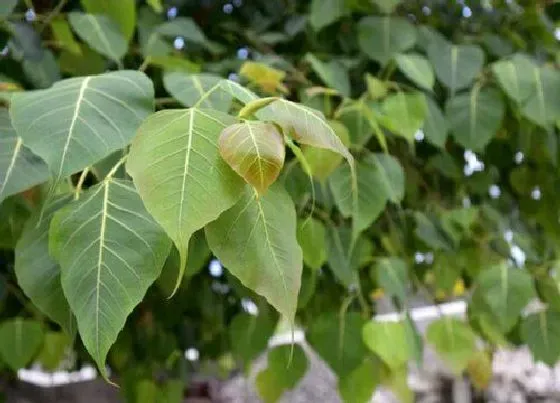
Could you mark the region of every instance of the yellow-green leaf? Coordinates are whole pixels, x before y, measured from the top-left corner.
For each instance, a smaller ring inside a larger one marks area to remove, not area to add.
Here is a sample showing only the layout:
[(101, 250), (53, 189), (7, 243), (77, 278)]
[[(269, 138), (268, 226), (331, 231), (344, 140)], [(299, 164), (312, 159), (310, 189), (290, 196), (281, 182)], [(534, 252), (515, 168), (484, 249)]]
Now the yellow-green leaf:
[(284, 164), (285, 148), (282, 136), (274, 124), (251, 121), (247, 121), (226, 127), (222, 132), (219, 139), (219, 148), (222, 158), (242, 177), (262, 195), (277, 178)]

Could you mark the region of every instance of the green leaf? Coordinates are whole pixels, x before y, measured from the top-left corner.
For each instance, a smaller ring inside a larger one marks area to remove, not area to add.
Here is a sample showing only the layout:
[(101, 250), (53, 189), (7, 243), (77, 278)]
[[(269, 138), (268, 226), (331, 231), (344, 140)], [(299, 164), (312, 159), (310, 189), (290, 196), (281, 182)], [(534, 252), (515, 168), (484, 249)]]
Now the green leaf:
[[(222, 80), (220, 77), (208, 74), (188, 74), (181, 72), (165, 72), (163, 79), (163, 83), (166, 90), (176, 99), (186, 106), (191, 107), (195, 105), (206, 93), (219, 84)], [(231, 105), (232, 97), (227, 91), (214, 91), (200, 103), (200, 107), (227, 112)]]
[(311, 53), (307, 53), (303, 59), (312, 65), (311, 66), (315, 72), (327, 86), (336, 90), (345, 97), (350, 96), (351, 88), (347, 69), (339, 62), (335, 60), (332, 60), (328, 62), (323, 62)]
[(427, 51), (428, 57), (434, 68), (436, 76), (450, 91), (452, 94), (461, 89), (467, 88), (482, 69), (484, 62), (484, 53), (481, 48), (475, 45), (454, 45), (448, 42), (440, 43), (440, 41), (435, 41), (429, 45)]
[(38, 356), (38, 360), (41, 364), (42, 368), (51, 371), (56, 370), (59, 366), (69, 348), (71, 348), (71, 339), (66, 333), (49, 331), (45, 333), (43, 346)]
[(432, 322), (428, 327), (426, 336), (428, 341), (432, 344), (438, 354), (447, 362), (454, 373), (458, 375), (465, 369), (476, 350), (476, 342), (475, 335), (470, 327), (465, 323), (457, 319), (446, 317)]
[(308, 365), (307, 358), (302, 348), (298, 345), (283, 345), (273, 349), (268, 352), (268, 365), (266, 369), (258, 373), (255, 381), (257, 390), (265, 403), (272, 403), (277, 402), (285, 391), (293, 389), (306, 373)]
[(400, 203), (404, 199), (405, 193), (405, 172), (398, 160), (389, 154), (379, 153), (373, 153), (366, 156), (365, 160), (367, 163), (375, 165), (381, 183), (381, 187), (386, 195), (388, 200), (396, 204)]
[(69, 79), (58, 82), (50, 89), (23, 93), (19, 93), (13, 97), (10, 110), (13, 126), (26, 145), (36, 154), (45, 160), (51, 171), (55, 183), (59, 183), (61, 179), (95, 163), (112, 152), (125, 147), (130, 141), (139, 125), (153, 110), (153, 87), (151, 81), (142, 73), (134, 71), (119, 71), (96, 76)]
[(347, 99), (343, 101), (343, 105), (337, 110), (337, 118), (347, 127), (350, 138), (350, 144), (360, 147), (365, 146), (371, 137), (375, 129), (370, 124), (368, 117), (373, 114), (363, 97), (356, 101)]
[(358, 368), (355, 369), (345, 377), (340, 379), (338, 387), (340, 395), (345, 403), (367, 403), (371, 401), (374, 391), (381, 382), (380, 366), (371, 359), (367, 357)]
[(454, 248), (454, 243), (439, 225), (430, 218), (429, 218), (424, 214), (420, 212), (415, 212), (414, 214), (416, 223), (415, 235), (423, 242), (435, 250), (450, 250)]
[(117, 1), (111, 0), (80, 0), (87, 13), (92, 14), (103, 14), (110, 18), (113, 22), (117, 24), (121, 32), (128, 42), (133, 37), (136, 24), (136, 0), (121, 0)]
[(306, 265), (315, 270), (319, 270), (327, 260), (326, 235), (326, 230), (323, 223), (315, 218), (310, 217), (297, 223), (297, 239), (302, 249), (303, 255), (303, 259)]
[(398, 67), (405, 75), (409, 79), (420, 87), (430, 90), (432, 89), (435, 81), (434, 73), (431, 65), (425, 57), (419, 54), (413, 53), (406, 54), (400, 54), (396, 55), (395, 59)]
[(221, 133), (219, 140), (219, 150), (222, 157), (234, 171), (238, 173), (246, 182), (253, 186), (260, 195), (264, 194), (271, 184), (275, 182), (284, 164), (285, 154), (284, 141), (282, 135), (274, 124), (255, 121), (246, 121), (226, 127)]
[(246, 313), (239, 313), (233, 319), (228, 328), (230, 342), (233, 353), (246, 364), (250, 364), (260, 354), (267, 348), (269, 339), (274, 335), (276, 323), (270, 315), (260, 313), (257, 317)]
[(157, 32), (164, 36), (173, 37), (181, 36), (187, 41), (198, 44), (205, 45), (207, 40), (203, 32), (191, 18), (185, 17), (178, 17), (162, 24), (157, 27)]
[(432, 97), (426, 95), (425, 97), (427, 108), (423, 129), (426, 139), (432, 144), (443, 149), (445, 146), (449, 129), (447, 122), (443, 115), (442, 111)]
[(394, 296), (399, 300), (401, 304), (405, 304), (407, 300), (408, 272), (407, 264), (404, 260), (397, 258), (384, 258), (377, 261), (375, 268), (376, 278), (378, 283), (386, 292), (390, 296)]
[(81, 55), (81, 48), (79, 43), (75, 39), (67, 20), (61, 17), (57, 17), (51, 21), (51, 29), (54, 39), (58, 44), (60, 46), (67, 51), (77, 55)]
[(368, 348), (376, 354), (392, 369), (397, 369), (403, 366), (411, 358), (411, 350), (409, 347), (404, 322), (382, 322), (370, 321), (364, 325), (362, 332), (364, 342)]
[(128, 46), (126, 40), (115, 23), (108, 17), (101, 15), (95, 15), (78, 12), (72, 12), (68, 14), (69, 22), (76, 34), (93, 49), (99, 53), (118, 63), (119, 63), (127, 51)]
[(531, 276), (527, 272), (522, 269), (509, 268), (505, 263), (482, 271), (479, 276), (477, 282), (478, 286), (477, 290), (481, 295), (496, 318), (497, 324), (505, 334), (514, 327), (522, 310), (536, 294)]
[(388, 83), (377, 78), (366, 72), (366, 83), (369, 97), (373, 100), (382, 99), (387, 95), (389, 91), (389, 87)]
[(560, 313), (549, 310), (545, 310), (530, 315), (523, 319), (521, 326), (521, 331), (523, 339), (531, 351), (535, 361), (541, 361), (552, 367), (555, 365), (560, 357)]
[(132, 177), (146, 207), (174, 242), (180, 254), (181, 273), (177, 280), (178, 288), (187, 260), (187, 251), (189, 240), (194, 232), (202, 228), (236, 203), (243, 192), (243, 181), (220, 157), (218, 149), (218, 138), (223, 129), (236, 121), (232, 117), (217, 111), (193, 108), (186, 110), (163, 110), (151, 116), (143, 122), (132, 144), (127, 164), (127, 170)]
[(61, 70), (76, 76), (80, 76), (100, 74), (105, 70), (107, 63), (104, 57), (92, 50), (87, 45), (83, 44), (80, 47), (81, 54), (76, 54), (63, 50), (60, 55), (58, 63), (59, 62)]
[(410, 142), (414, 142), (414, 136), (418, 130), (422, 128), (427, 114), (427, 107), (424, 94), (419, 92), (409, 93), (405, 93), (400, 91), (395, 94), (388, 96), (383, 102), (381, 106), (381, 115), (379, 119), (382, 125), (394, 133), (403, 137)]
[(452, 133), (457, 142), (465, 148), (477, 151), (482, 151), (495, 135), (501, 125), (505, 112), (505, 106), (501, 94), (493, 88), (481, 88), (476, 86), (467, 94), (457, 95), (449, 100), (446, 105), (446, 116)]
[(373, 245), (371, 241), (363, 236), (359, 236), (354, 243), (351, 242), (352, 238), (351, 228), (330, 226), (327, 231), (328, 263), (336, 278), (341, 284), (348, 288), (354, 287), (358, 285), (358, 270), (366, 263), (370, 260), (373, 254)]
[[(341, 164), (343, 156), (330, 150), (304, 146), (302, 148), (302, 152), (314, 178), (318, 179), (319, 181), (324, 182), (334, 171)], [(349, 132), (345, 125), (338, 121), (332, 120), (327, 122), (346, 147), (350, 144)]]
[(12, 126), (7, 109), (0, 108), (0, 202), (2, 202), (6, 197), (20, 192), (40, 183), (47, 181), (49, 177), (48, 169), (45, 163), (31, 152), (27, 147), (23, 145), (23, 140), (17, 136), (16, 132)]
[(313, 0), (311, 4), (310, 15), (309, 21), (315, 31), (319, 31), (325, 27), (335, 22), (348, 13), (345, 6), (345, 0)]
[(61, 75), (58, 63), (52, 51), (48, 50), (43, 50), (41, 57), (37, 60), (25, 59), (22, 64), (23, 70), (26, 76), (33, 85), (37, 88), (48, 88), (61, 79)]
[(14, 372), (27, 366), (38, 352), (43, 342), (43, 330), (40, 322), (33, 320), (16, 317), (16, 318), (5, 321), (0, 324), (0, 357), (4, 363), (8, 365)]
[(359, 313), (354, 312), (351, 312), (341, 315), (334, 313), (324, 313), (312, 321), (306, 337), (313, 348), (335, 373), (340, 379), (344, 379), (360, 366), (367, 353), (367, 349), (362, 340), (362, 328), (365, 322)]
[(230, 209), (223, 213), (217, 220), (210, 223), (205, 229), (208, 243), (211, 249), (229, 271), (247, 287), (263, 297), (293, 324), (302, 272), (302, 251), (296, 240), (296, 215), (293, 203), (287, 192), (278, 183), (272, 185), (264, 196), (258, 197), (254, 191), (247, 189), (241, 199)]
[(502, 59), (492, 64), (492, 71), (496, 78), (500, 86), (508, 96), (516, 102), (520, 104), (527, 100), (534, 90), (534, 76), (528, 73), (533, 71), (537, 68), (534, 63), (529, 57), (522, 54), (515, 54), (509, 59)]
[(61, 326), (66, 331), (68, 335), (73, 336), (76, 328), (74, 317), (64, 296), (61, 284), (61, 275), (60, 266), (49, 254), (49, 242), (48, 237), (50, 224), (54, 214), (70, 201), (70, 196), (58, 196), (32, 215), (26, 224), (15, 249), (15, 272), (19, 286), (36, 307)]
[[(377, 219), (384, 209), (389, 198), (391, 196), (388, 191), (393, 191), (392, 185), (400, 186), (400, 183), (392, 184), (386, 182), (389, 178), (384, 166), (378, 163), (378, 155), (370, 154), (356, 165), (358, 196), (357, 211), (354, 211), (352, 204), (352, 187), (349, 167), (345, 165), (338, 168), (329, 178), (329, 184), (336, 204), (342, 214), (346, 216), (353, 215), (355, 222), (356, 229), (360, 232), (367, 228)], [(395, 168), (391, 163), (390, 168)], [(402, 182), (403, 187), (404, 189), (404, 180)]]
[(416, 41), (416, 28), (404, 18), (383, 16), (368, 16), (361, 19), (358, 25), (358, 43), (360, 48), (367, 56), (383, 65), (385, 65), (397, 54), (405, 51), (413, 47)]
[(130, 313), (143, 298), (148, 288), (158, 278), (169, 251), (170, 243), (164, 232), (148, 213), (131, 182), (113, 179), (108, 179), (83, 193), (81, 198), (58, 211), (51, 222), (49, 237), (51, 255), (60, 263), (62, 288), (70, 306), (77, 319), (79, 332), (86, 348), (96, 362), (103, 377), (107, 378), (105, 363), (107, 352), (116, 339)]
[(522, 108), (522, 114), (535, 123), (546, 128), (555, 123), (560, 117), (560, 77), (557, 70), (547, 67), (535, 68), (529, 73), (524, 71), (524, 74), (533, 74), (533, 90), (532, 94), (526, 101)]

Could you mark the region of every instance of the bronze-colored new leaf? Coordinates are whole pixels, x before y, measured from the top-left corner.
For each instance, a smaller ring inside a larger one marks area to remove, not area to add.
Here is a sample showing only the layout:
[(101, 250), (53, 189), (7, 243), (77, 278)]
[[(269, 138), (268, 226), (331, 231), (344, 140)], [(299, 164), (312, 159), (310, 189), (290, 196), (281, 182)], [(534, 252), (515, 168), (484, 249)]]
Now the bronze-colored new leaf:
[(219, 139), (219, 150), (222, 157), (230, 166), (262, 195), (277, 178), (282, 168), (285, 157), (284, 141), (280, 132), (273, 124), (254, 121), (235, 124), (225, 128), (222, 132)]

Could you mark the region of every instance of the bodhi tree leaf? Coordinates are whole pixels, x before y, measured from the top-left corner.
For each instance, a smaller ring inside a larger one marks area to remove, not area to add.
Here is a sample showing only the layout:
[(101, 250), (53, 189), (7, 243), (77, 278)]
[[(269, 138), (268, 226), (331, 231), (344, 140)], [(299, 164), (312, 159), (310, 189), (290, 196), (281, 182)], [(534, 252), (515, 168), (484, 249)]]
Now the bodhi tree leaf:
[(434, 68), (437, 78), (449, 89), (452, 94), (461, 89), (468, 87), (481, 70), (484, 63), (484, 53), (481, 48), (475, 45), (454, 45), (448, 42), (435, 41), (428, 46), (427, 54)]
[(248, 183), (253, 186), (260, 195), (264, 194), (268, 188), (277, 178), (283, 166), (285, 157), (285, 147), (283, 137), (275, 125), (269, 123), (250, 121), (246, 121), (226, 127), (222, 132), (219, 139), (219, 150), (222, 157), (229, 165), (236, 172)]
[(405, 172), (398, 160), (390, 155), (382, 153), (374, 153), (366, 156), (365, 161), (371, 164), (375, 165), (382, 185), (381, 187), (386, 195), (388, 200), (396, 204), (400, 203), (404, 199), (405, 193)]
[(310, 15), (309, 22), (315, 31), (319, 31), (323, 28), (335, 22), (343, 16), (348, 13), (345, 6), (345, 0), (313, 0), (311, 4)]
[(335, 60), (332, 60), (328, 62), (323, 62), (316, 57), (311, 53), (307, 53), (304, 60), (310, 63), (315, 72), (327, 86), (336, 90), (345, 97), (350, 96), (350, 82), (347, 69), (339, 62)]
[(431, 90), (433, 87), (435, 79), (434, 73), (431, 65), (425, 57), (414, 53), (409, 53), (407, 54), (400, 54), (396, 55), (395, 60), (400, 70), (413, 82), (419, 86), (426, 89)]
[(202, 45), (206, 44), (207, 40), (204, 34), (195, 22), (191, 18), (185, 17), (178, 17), (162, 24), (157, 27), (157, 32), (162, 35), (172, 37), (182, 36), (185, 40)]
[(359, 367), (367, 353), (367, 350), (362, 339), (362, 328), (365, 322), (359, 313), (354, 312), (350, 312), (342, 315), (335, 313), (324, 313), (312, 321), (306, 337), (313, 348), (337, 375), (342, 380), (358, 367)]
[(43, 342), (43, 330), (40, 322), (33, 320), (18, 317), (5, 321), (0, 324), (0, 357), (14, 372), (27, 366), (38, 352)]
[(495, 135), (501, 125), (505, 110), (505, 106), (501, 94), (496, 90), (492, 88), (481, 88), (477, 85), (467, 94), (457, 95), (449, 100), (446, 106), (446, 115), (451, 131), (457, 142), (465, 148), (480, 151), (488, 144)]
[(99, 53), (118, 63), (119, 63), (125, 54), (128, 46), (126, 41), (116, 24), (108, 17), (101, 15), (95, 15), (76, 12), (70, 12), (68, 16), (69, 21), (76, 34), (93, 49)]
[(557, 362), (560, 357), (560, 313), (547, 309), (536, 313), (532, 314), (523, 319), (521, 326), (521, 331), (523, 339), (531, 351), (535, 360), (543, 362), (552, 367)]
[(280, 184), (276, 183), (263, 196), (258, 197), (252, 189), (247, 188), (242, 198), (230, 209), (221, 214), (219, 218), (205, 227), (207, 240), (211, 249), (229, 271), (241, 281), (245, 286), (261, 295), (293, 324), (297, 303), (297, 298), (300, 286), (303, 266), (301, 249), (296, 240), (296, 217), (295, 208), (290, 197)]
[(407, 93), (400, 91), (395, 94), (388, 96), (383, 102), (381, 106), (381, 114), (379, 119), (381, 124), (394, 133), (403, 137), (410, 142), (414, 141), (414, 136), (418, 130), (422, 128), (427, 114), (427, 108), (424, 94), (419, 92)]
[(427, 329), (427, 339), (441, 356), (450, 366), (454, 373), (458, 375), (465, 369), (476, 350), (475, 341), (475, 335), (470, 327), (460, 320), (449, 317), (445, 317), (432, 322)]
[(369, 403), (376, 388), (381, 382), (380, 364), (368, 357), (359, 366), (346, 376), (344, 378), (340, 378), (338, 387), (341, 396), (345, 403)]
[(136, 24), (136, 0), (121, 0), (117, 1), (111, 0), (80, 0), (87, 13), (92, 14), (102, 14), (107, 16), (117, 24), (121, 32), (127, 41), (129, 41), (133, 37)]
[[(339, 154), (327, 149), (323, 149), (307, 146), (302, 147), (302, 152), (314, 178), (315, 178), (322, 182), (328, 178), (341, 163), (343, 157)], [(338, 121), (331, 120), (328, 123), (332, 128), (337, 136), (341, 139), (342, 143), (347, 147), (350, 143), (349, 132), (345, 125)]]
[(302, 249), (303, 255), (303, 259), (306, 265), (315, 270), (320, 269), (327, 259), (326, 236), (326, 231), (323, 223), (313, 217), (309, 217), (308, 219), (298, 222), (297, 231), (297, 239)]
[(361, 19), (358, 25), (358, 42), (361, 50), (372, 59), (379, 62), (381, 65), (385, 65), (392, 59), (394, 55), (405, 51), (413, 47), (416, 41), (416, 30), (414, 26), (406, 20), (400, 17), (378, 16), (369, 16)]
[(286, 390), (293, 389), (306, 373), (308, 365), (307, 358), (301, 346), (297, 345), (290, 346), (288, 345), (282, 345), (273, 349), (268, 352), (268, 364), (267, 368), (257, 374), (255, 381), (256, 387), (260, 395), (263, 399), (265, 403), (276, 403)]
[(101, 183), (91, 188), (80, 198), (55, 213), (50, 227), (49, 250), (61, 266), (61, 281), (65, 296), (77, 320), (79, 332), (86, 348), (96, 362), (103, 377), (107, 378), (105, 363), (108, 350), (115, 341), (127, 318), (134, 308), (143, 298), (148, 288), (158, 277), (169, 252), (170, 243), (164, 232), (146, 210), (131, 182), (107, 178)]
[(369, 227), (379, 216), (384, 209), (388, 199), (388, 195), (380, 190), (383, 186), (382, 179), (379, 171), (369, 157), (360, 162), (356, 165), (357, 177), (357, 189), (358, 195), (357, 206), (357, 210), (354, 209), (352, 203), (352, 182), (350, 170), (347, 165), (342, 165), (338, 167), (330, 177), (328, 182), (336, 204), (342, 214), (347, 217), (353, 216), (356, 230), (360, 232)]
[(20, 192), (40, 183), (47, 181), (49, 178), (48, 168), (44, 162), (30, 151), (23, 143), (22, 138), (17, 136), (16, 132), (11, 124), (7, 109), (0, 108), (0, 202), (2, 202), (6, 197)]
[(180, 263), (181, 271), (175, 288), (179, 286), (187, 260), (188, 244), (193, 233), (202, 228), (236, 203), (243, 191), (243, 181), (218, 154), (218, 138), (223, 129), (235, 122), (234, 118), (217, 111), (193, 108), (186, 110), (163, 110), (151, 116), (143, 122), (132, 144), (127, 164), (127, 168), (148, 210), (161, 225), (175, 244), (180, 254)]
[(25, 144), (36, 154), (45, 160), (51, 171), (55, 184), (65, 177), (93, 164), (129, 143), (140, 123), (153, 111), (154, 93), (152, 82), (142, 73), (134, 71), (119, 71), (96, 76), (69, 79), (57, 82), (51, 89), (21, 93), (14, 96), (11, 104), (10, 113), (14, 127)]
[(44, 369), (51, 371), (57, 370), (66, 352), (71, 346), (71, 338), (66, 333), (60, 332), (50, 331), (45, 334), (44, 339), (43, 346), (38, 356), (38, 359)]
[(328, 257), (329, 266), (338, 281), (347, 288), (355, 287), (358, 283), (358, 271), (363, 265), (369, 261), (373, 255), (373, 245), (371, 241), (363, 236), (359, 236), (353, 244), (352, 241), (352, 233), (349, 227), (336, 227), (332, 225), (328, 228), (327, 235)]
[(375, 267), (376, 279), (379, 285), (385, 290), (388, 295), (396, 297), (402, 304), (406, 303), (407, 297), (408, 273), (408, 269), (405, 261), (398, 258), (383, 258), (378, 261)]
[(440, 108), (432, 98), (426, 95), (425, 98), (427, 107), (426, 114), (426, 118), (424, 122), (423, 130), (427, 140), (432, 144), (440, 148), (444, 148), (447, 138), (448, 130), (449, 132), (448, 124)]
[(257, 316), (246, 313), (239, 313), (233, 319), (228, 329), (230, 341), (232, 347), (233, 353), (247, 364), (248, 364), (267, 348), (269, 339), (274, 333), (276, 323), (270, 315), (264, 314), (260, 314)]
[(15, 254), (15, 272), (19, 286), (37, 307), (65, 330), (68, 335), (73, 335), (76, 328), (74, 317), (64, 296), (61, 284), (61, 274), (59, 265), (49, 254), (49, 243), (48, 238), (49, 228), (53, 215), (70, 200), (70, 196), (58, 196), (37, 212), (27, 221), (20, 239), (16, 245)]
[(384, 361), (386, 365), (393, 369), (397, 369), (405, 364), (408, 360), (412, 358), (411, 354), (411, 350), (408, 344), (404, 322), (384, 322), (370, 321), (364, 325), (362, 333), (364, 342), (368, 348), (379, 356)]
[(477, 290), (489, 307), (496, 318), (496, 323), (504, 333), (508, 332), (516, 323), (522, 310), (535, 295), (535, 291), (531, 277), (527, 272), (522, 269), (509, 268), (505, 263), (482, 271), (479, 276), (477, 282), (478, 286)]
[[(188, 74), (181, 72), (165, 72), (163, 79), (163, 83), (166, 90), (176, 99), (186, 106), (191, 107), (195, 105), (206, 93), (219, 84), (222, 80), (220, 77), (208, 74)], [(213, 92), (200, 102), (200, 107), (228, 112), (231, 104), (232, 97), (228, 92), (222, 90)]]
[(509, 97), (521, 105), (534, 91), (533, 75), (527, 73), (533, 71), (536, 67), (534, 63), (529, 57), (522, 54), (515, 54), (509, 59), (500, 60), (492, 64), (492, 71), (501, 87)]

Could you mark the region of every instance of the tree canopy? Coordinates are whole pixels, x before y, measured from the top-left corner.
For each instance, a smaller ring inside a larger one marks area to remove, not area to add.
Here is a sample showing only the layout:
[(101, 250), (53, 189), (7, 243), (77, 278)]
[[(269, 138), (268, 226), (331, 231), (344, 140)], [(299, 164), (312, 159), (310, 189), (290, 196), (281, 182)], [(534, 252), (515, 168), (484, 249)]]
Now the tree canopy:
[[(193, 370), (224, 374), (251, 367), (277, 329), (302, 330), (308, 343), (336, 374), (342, 400), (365, 403), (379, 384), (393, 387), (404, 402), (411, 398), (405, 383), (408, 362), (421, 361), (425, 342), (431, 345), (456, 374), (467, 373), (481, 389), (490, 369), (489, 358), (495, 347), (527, 344), (536, 359), (552, 366), (560, 357), (560, 206), (559, 135), (560, 127), (560, 3), (542, 0), (413, 1), (391, 0), (234, 0), (230, 2), (174, 0), (4, 0), (0, 6), (0, 369), (6, 376), (37, 361), (50, 371), (71, 351), (76, 363), (94, 362), (102, 376), (120, 385), (127, 402), (148, 394), (158, 401), (179, 402)], [(299, 382), (309, 365), (301, 347), (279, 346), (268, 351), (268, 366), (257, 375), (256, 386), (264, 402), (274, 402)], [(418, 295), (433, 305), (461, 298), (469, 303), (465, 320), (441, 316), (421, 335), (409, 313)], [(397, 321), (376, 320), (378, 299), (389, 300), (400, 315)]]

